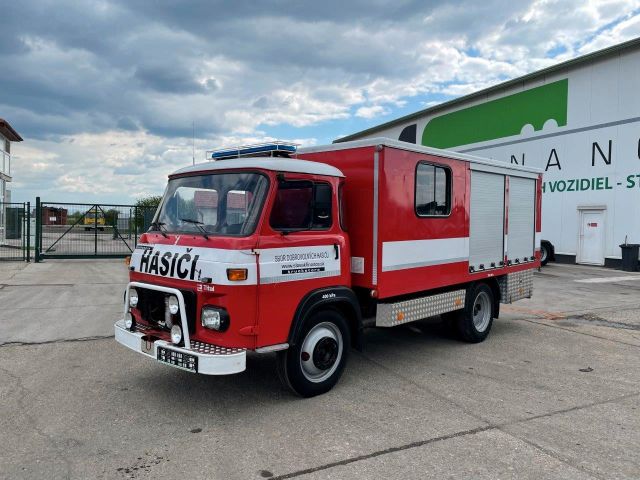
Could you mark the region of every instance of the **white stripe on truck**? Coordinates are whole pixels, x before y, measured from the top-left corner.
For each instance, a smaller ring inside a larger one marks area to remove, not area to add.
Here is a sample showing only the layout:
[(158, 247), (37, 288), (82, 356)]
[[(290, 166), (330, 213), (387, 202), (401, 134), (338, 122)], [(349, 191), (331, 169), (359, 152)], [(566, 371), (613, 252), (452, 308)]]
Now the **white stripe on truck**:
[(384, 242), (382, 246), (382, 271), (390, 271), (465, 261), (469, 259), (469, 237), (458, 237), (456, 238), (434, 239)]

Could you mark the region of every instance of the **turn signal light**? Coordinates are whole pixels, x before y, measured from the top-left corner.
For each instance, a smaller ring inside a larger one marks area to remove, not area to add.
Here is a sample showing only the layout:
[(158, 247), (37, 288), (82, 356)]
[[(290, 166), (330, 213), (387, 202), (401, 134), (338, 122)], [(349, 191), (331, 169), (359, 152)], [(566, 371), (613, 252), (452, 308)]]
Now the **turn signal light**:
[(229, 281), (242, 281), (247, 280), (248, 274), (248, 270), (246, 269), (227, 269), (227, 277)]

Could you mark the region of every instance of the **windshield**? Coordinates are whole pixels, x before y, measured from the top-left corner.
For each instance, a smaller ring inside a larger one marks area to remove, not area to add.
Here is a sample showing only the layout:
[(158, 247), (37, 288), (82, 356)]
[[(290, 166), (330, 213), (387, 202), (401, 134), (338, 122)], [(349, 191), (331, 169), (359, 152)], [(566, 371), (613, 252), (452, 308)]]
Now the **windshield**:
[(152, 229), (160, 229), (167, 232), (203, 234), (246, 236), (252, 234), (255, 228), (269, 184), (268, 178), (264, 175), (256, 173), (220, 173), (177, 178), (170, 180), (160, 206), (154, 218)]

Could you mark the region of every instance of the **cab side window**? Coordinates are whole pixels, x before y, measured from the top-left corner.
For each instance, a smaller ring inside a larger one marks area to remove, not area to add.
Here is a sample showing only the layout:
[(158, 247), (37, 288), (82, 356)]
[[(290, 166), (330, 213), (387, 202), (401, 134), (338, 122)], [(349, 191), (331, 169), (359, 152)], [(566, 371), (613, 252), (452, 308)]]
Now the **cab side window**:
[(419, 163), (416, 170), (415, 205), (415, 211), (418, 216), (430, 217), (435, 216), (448, 216), (451, 211), (451, 170), (447, 167), (423, 163)]
[(310, 230), (322, 230), (330, 228), (332, 224), (332, 190), (329, 184), (306, 181), (280, 181), (270, 219), (270, 224), (273, 229), (283, 231)]

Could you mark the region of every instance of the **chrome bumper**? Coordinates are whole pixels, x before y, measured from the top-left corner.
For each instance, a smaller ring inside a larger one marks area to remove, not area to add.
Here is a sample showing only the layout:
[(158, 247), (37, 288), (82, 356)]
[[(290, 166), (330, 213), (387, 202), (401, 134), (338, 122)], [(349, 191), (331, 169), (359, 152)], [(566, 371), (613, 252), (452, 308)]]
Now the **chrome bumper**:
[(185, 354), (197, 357), (197, 373), (208, 375), (224, 375), (242, 372), (246, 369), (246, 350), (244, 349), (222, 347), (191, 340), (190, 344), (191, 348), (178, 347), (163, 340), (157, 340), (152, 343), (142, 339), (146, 334), (140, 331), (131, 331), (125, 328), (123, 319), (114, 324), (116, 341), (125, 346), (147, 357), (155, 359), (163, 364), (188, 371), (194, 371), (174, 364), (161, 361), (158, 357), (158, 350), (161, 346), (166, 351)]

